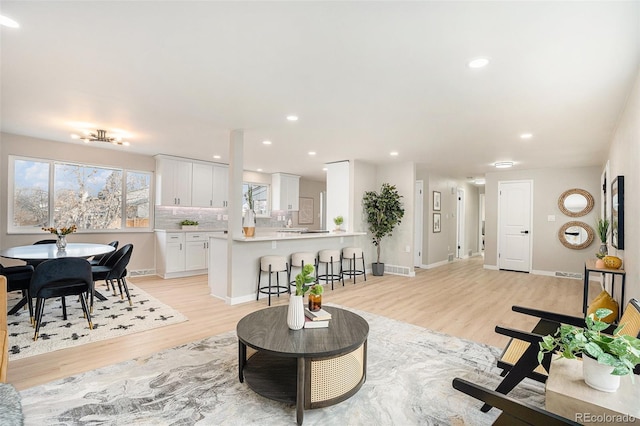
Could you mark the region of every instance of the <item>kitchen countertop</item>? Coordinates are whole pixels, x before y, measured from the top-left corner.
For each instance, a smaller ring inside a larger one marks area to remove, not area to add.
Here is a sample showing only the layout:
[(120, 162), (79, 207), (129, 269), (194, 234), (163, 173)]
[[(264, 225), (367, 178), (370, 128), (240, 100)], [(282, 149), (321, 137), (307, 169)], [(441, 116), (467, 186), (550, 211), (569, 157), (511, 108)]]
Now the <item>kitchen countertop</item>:
[(204, 233), (209, 232), (226, 232), (227, 230), (228, 229), (220, 228), (207, 229), (205, 228), (200, 228), (198, 229), (183, 229), (154, 229), (154, 232), (165, 232), (178, 233), (195, 232), (199, 233), (204, 232)]
[[(256, 236), (252, 237), (241, 237), (233, 238), (234, 241), (243, 242), (250, 242), (282, 240), (316, 239), (319, 238), (327, 238), (346, 237), (366, 235), (366, 232), (336, 232), (332, 231), (323, 233), (313, 232), (304, 233), (300, 232), (293, 232), (289, 230), (283, 232), (273, 231), (261, 232), (257, 230), (256, 232)], [(222, 239), (227, 239), (229, 234), (218, 234), (216, 235), (212, 235), (211, 238)]]

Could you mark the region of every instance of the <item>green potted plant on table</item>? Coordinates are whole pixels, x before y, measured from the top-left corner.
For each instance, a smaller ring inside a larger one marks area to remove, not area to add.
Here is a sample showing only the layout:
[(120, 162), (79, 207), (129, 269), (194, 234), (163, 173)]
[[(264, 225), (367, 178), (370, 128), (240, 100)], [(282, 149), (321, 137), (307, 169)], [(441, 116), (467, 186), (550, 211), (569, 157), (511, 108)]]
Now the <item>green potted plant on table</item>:
[(343, 216), (339, 215), (341, 216), (336, 216), (333, 220), (333, 221), (335, 225), (336, 226), (335, 231), (342, 231), (341, 226), (344, 222), (344, 220)]
[(384, 272), (384, 263), (380, 263), (381, 245), (382, 239), (386, 236), (390, 236), (395, 227), (400, 224), (404, 214), (404, 209), (401, 204), (400, 200), (402, 197), (398, 192), (395, 186), (388, 183), (383, 183), (380, 192), (372, 191), (365, 192), (363, 199), (364, 212), (369, 226), (369, 230), (373, 237), (373, 243), (377, 249), (377, 261), (372, 264), (373, 275), (382, 276)]
[(301, 272), (295, 277), (296, 291), (290, 297), (287, 316), (287, 324), (290, 329), (297, 330), (303, 328), (305, 320), (303, 300), (304, 296), (311, 287), (309, 284), (315, 283), (315, 277), (313, 273), (315, 269), (313, 265), (308, 264), (303, 266)]
[(619, 325), (614, 331), (612, 335), (601, 333), (612, 325), (600, 320), (613, 312), (609, 309), (603, 308), (585, 318), (586, 327), (578, 327), (562, 324), (553, 335), (544, 336), (543, 341), (539, 343), (538, 363), (542, 363), (545, 354), (556, 352), (562, 358), (575, 359), (578, 354), (583, 354), (583, 373), (586, 384), (601, 391), (614, 392), (620, 385), (620, 376), (630, 374), (633, 382), (633, 368), (640, 363), (640, 339), (633, 336), (619, 334), (625, 324)]
[[(603, 259), (608, 253), (607, 241), (609, 234), (610, 224), (607, 219), (599, 218), (596, 223), (596, 228), (598, 236), (601, 242), (600, 246), (599, 251), (595, 256), (599, 259)], [(604, 268), (604, 265), (600, 266)]]

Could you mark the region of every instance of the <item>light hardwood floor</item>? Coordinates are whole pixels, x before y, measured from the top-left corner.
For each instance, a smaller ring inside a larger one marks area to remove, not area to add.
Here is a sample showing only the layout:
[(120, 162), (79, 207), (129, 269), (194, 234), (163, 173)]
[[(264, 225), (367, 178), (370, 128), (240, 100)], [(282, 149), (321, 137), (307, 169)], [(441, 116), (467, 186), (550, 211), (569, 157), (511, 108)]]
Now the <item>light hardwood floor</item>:
[[(581, 316), (582, 292), (582, 281), (569, 279), (484, 269), (481, 256), (428, 270), (418, 270), (414, 278), (388, 275), (381, 277), (368, 276), (365, 284), (360, 276), (356, 285), (347, 281), (345, 287), (336, 284), (334, 292), (327, 286), (322, 301), (329, 302), (366, 311), (478, 342), (500, 347), (505, 345), (507, 338), (493, 332), (497, 323), (520, 329), (531, 329), (536, 320), (511, 311), (511, 305), (521, 305)], [(267, 306), (266, 299), (233, 306), (209, 295), (206, 275), (193, 277), (165, 280), (155, 276), (130, 278), (130, 282), (187, 316), (189, 321), (144, 332), (10, 362), (7, 380), (20, 390), (89, 370), (146, 355), (165, 349), (235, 329), (236, 323), (246, 314)], [(599, 293), (599, 284), (592, 281), (590, 291), (592, 297)], [(288, 300), (286, 296), (274, 299), (273, 305), (287, 304)]]

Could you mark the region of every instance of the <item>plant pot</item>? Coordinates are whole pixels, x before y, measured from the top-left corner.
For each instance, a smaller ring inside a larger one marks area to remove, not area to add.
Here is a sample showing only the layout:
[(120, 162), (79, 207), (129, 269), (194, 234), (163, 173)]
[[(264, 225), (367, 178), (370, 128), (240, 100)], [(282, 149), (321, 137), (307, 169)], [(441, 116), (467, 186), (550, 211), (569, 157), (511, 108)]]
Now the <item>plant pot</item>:
[(616, 392), (620, 385), (620, 376), (611, 374), (613, 367), (608, 365), (601, 364), (596, 360), (590, 357), (585, 354), (582, 358), (583, 360), (583, 375), (585, 383), (589, 386), (597, 390), (605, 392)]
[(379, 263), (376, 262), (372, 263), (372, 272), (374, 276), (383, 276), (384, 274), (384, 263)]
[(604, 269), (605, 267), (605, 265), (604, 260), (601, 259), (597, 259), (595, 262), (595, 267), (599, 269)]
[(600, 246), (599, 250), (599, 254), (606, 255), (608, 254), (608, 248), (607, 244), (603, 242)]
[(290, 297), (289, 302), (287, 317), (287, 323), (288, 327), (292, 330), (299, 330), (303, 328), (305, 321), (304, 309), (303, 300), (303, 296), (297, 296), (292, 294)]
[(310, 293), (308, 297), (308, 309), (313, 312), (319, 311), (322, 307), (321, 305), (322, 303), (322, 295), (318, 295)]
[(198, 230), (198, 225), (181, 225), (181, 229), (184, 230)]
[(252, 237), (255, 235), (256, 215), (253, 210), (247, 210), (244, 215), (243, 220), (243, 232), (246, 237)]

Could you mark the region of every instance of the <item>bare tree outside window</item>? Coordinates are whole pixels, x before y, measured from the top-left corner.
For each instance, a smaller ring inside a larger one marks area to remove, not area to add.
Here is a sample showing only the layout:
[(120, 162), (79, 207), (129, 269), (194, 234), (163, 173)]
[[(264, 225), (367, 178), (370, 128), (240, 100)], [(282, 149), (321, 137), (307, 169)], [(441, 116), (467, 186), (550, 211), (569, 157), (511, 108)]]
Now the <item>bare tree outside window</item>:
[(14, 195), (13, 226), (20, 227), (32, 227), (39, 228), (47, 225), (49, 216), (49, 162), (17, 160), (14, 163)]

